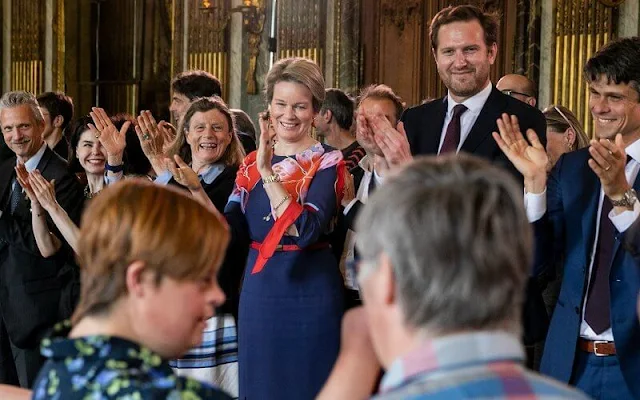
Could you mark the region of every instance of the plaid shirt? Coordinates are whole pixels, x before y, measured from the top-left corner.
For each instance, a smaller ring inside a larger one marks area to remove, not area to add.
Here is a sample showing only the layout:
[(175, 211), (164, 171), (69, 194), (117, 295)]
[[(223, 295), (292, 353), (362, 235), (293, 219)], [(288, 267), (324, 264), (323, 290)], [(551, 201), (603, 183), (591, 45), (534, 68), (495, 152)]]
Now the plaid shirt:
[(478, 332), (475, 333), (452, 335), (426, 342), (417, 350), (393, 363), (383, 378), (380, 393), (372, 399), (379, 400), (408, 399), (418, 400), (427, 399), (517, 399), (536, 400), (589, 399), (585, 395), (565, 385), (525, 369), (522, 364), (524, 359), (522, 347), (517, 338), (505, 332)]

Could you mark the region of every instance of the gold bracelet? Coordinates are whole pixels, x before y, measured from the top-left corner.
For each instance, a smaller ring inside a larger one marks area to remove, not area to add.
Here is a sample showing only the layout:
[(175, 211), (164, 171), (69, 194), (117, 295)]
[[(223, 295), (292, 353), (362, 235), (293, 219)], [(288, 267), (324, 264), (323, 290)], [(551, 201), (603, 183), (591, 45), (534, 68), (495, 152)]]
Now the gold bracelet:
[(278, 174), (277, 173), (273, 173), (273, 174), (265, 178), (262, 178), (263, 185), (264, 184), (268, 184), (276, 182), (280, 182), (280, 178)]
[(274, 212), (278, 212), (277, 211), (285, 202), (291, 198), (292, 197), (288, 194), (273, 208)]

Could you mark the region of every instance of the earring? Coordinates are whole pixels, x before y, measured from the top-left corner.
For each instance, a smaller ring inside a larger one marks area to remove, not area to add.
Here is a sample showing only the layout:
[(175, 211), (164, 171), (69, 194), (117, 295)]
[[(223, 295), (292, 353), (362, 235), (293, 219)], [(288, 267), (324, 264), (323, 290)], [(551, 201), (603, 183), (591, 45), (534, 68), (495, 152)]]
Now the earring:
[(573, 149), (572, 150), (572, 145), (567, 138), (566, 142), (566, 146), (568, 151), (572, 151)]

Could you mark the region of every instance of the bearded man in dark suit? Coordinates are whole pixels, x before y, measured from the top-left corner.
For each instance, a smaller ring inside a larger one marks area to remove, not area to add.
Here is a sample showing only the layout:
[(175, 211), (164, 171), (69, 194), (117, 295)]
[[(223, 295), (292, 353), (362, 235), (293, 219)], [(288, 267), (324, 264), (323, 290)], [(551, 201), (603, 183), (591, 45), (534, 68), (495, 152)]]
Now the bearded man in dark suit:
[[(539, 110), (499, 91), (490, 80), (490, 68), (496, 60), (497, 48), (498, 21), (495, 15), (489, 14), (474, 6), (465, 5), (454, 7), (450, 6), (440, 11), (433, 19), (430, 26), (430, 35), (432, 50), (440, 77), (449, 90), (445, 97), (406, 110), (401, 120), (413, 155), (466, 152), (486, 159), (508, 170), (521, 182), (522, 176), (501, 151), (492, 137), (491, 133), (498, 130), (496, 122), (504, 113), (517, 116), (523, 132), (531, 128), (536, 132), (542, 144), (546, 147), (546, 125), (544, 116)], [(528, 365), (533, 368), (533, 345), (544, 340), (548, 324), (548, 318), (537, 280), (530, 279), (527, 289), (524, 319), (524, 344), (530, 346)]]

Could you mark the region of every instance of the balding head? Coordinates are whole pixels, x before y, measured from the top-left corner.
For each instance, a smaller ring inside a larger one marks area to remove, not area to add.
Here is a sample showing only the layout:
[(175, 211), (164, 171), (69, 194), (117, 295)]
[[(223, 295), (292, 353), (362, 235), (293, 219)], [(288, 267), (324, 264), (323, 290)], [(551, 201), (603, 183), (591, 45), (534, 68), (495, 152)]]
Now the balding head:
[(501, 78), (496, 85), (497, 89), (534, 107), (536, 106), (536, 93), (535, 84), (530, 79), (525, 76), (516, 74), (508, 74)]

